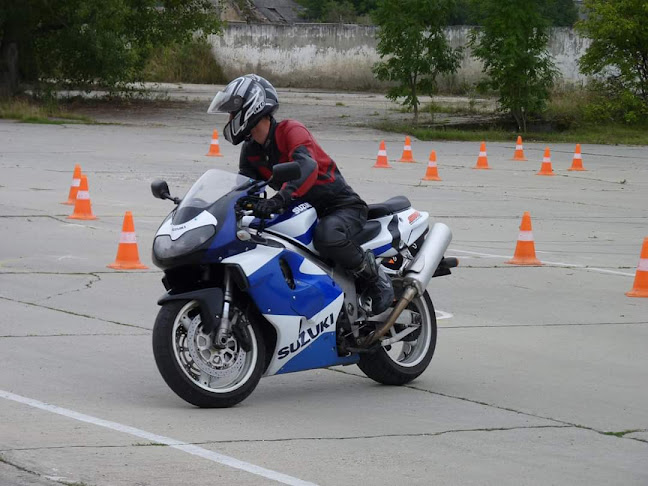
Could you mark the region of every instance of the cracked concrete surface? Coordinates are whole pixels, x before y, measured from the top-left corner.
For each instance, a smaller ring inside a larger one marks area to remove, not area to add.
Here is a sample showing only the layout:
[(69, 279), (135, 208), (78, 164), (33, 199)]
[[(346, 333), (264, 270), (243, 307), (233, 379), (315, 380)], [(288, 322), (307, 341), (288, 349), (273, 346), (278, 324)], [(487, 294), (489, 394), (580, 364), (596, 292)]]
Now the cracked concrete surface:
[[(178, 196), (208, 167), (236, 170), (239, 149), (222, 142), (223, 159), (204, 158), (214, 126), (221, 128), (223, 119), (205, 116), (203, 105), (191, 104), (140, 111), (135, 118), (122, 111), (97, 114), (102, 119), (125, 121), (130, 125), (60, 126), (26, 125), (0, 120), (0, 163), (3, 173), (0, 200), (0, 258), (0, 389), (103, 419), (145, 430), (318, 484), (364, 483), (377, 484), (648, 484), (648, 390), (645, 386), (647, 369), (648, 299), (627, 299), (647, 225), (648, 157), (644, 147), (583, 146), (585, 173), (568, 173), (573, 146), (551, 145), (555, 178), (536, 177), (544, 145), (524, 144), (529, 163), (510, 162), (515, 142), (488, 144), (490, 171), (473, 171), (479, 144), (454, 142), (428, 143), (412, 140), (416, 164), (394, 163), (402, 148), (402, 136), (338, 124), (340, 113), (363, 116), (369, 108), (349, 103), (345, 107), (300, 105), (300, 93), (290, 93), (279, 114), (305, 120), (356, 190), (372, 203), (403, 192), (417, 208), (450, 225), (455, 236), (448, 254), (459, 257), (462, 265), (449, 277), (434, 280), (429, 289), (436, 307), (454, 316), (440, 321), (437, 351), (428, 371), (408, 387), (378, 387), (354, 366), (266, 378), (242, 405), (226, 410), (198, 410), (181, 401), (166, 386), (155, 368), (150, 341), (163, 276), (150, 262), (151, 237), (171, 206), (150, 197), (149, 180), (163, 176)], [(118, 432), (0, 399), (0, 484), (168, 485), (186, 482), (190, 470), (192, 485), (272, 483), (267, 479)], [(141, 260), (151, 268), (142, 272), (116, 272), (105, 268), (114, 259), (125, 210), (133, 210)], [(58, 204), (66, 198), (75, 162), (88, 174), (95, 222), (68, 221), (71, 207)], [(531, 211), (538, 258), (549, 263), (536, 269), (504, 265), (514, 250), (521, 213)], [(430, 149), (436, 149), (442, 183), (421, 183)], [(379, 140), (386, 139), (392, 171), (372, 171)]]

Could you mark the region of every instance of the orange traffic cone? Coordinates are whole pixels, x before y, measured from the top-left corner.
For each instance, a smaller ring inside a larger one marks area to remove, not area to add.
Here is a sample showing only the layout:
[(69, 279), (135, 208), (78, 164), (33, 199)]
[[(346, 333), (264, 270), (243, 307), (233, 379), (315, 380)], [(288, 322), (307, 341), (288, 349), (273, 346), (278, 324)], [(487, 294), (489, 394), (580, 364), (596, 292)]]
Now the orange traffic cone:
[(482, 142), (480, 148), (479, 156), (478, 157), (476, 166), (472, 168), (475, 169), (490, 169), (488, 162), (485, 142)]
[(645, 237), (643, 243), (639, 263), (636, 272), (633, 288), (631, 291), (626, 293), (627, 296), (632, 297), (648, 297), (648, 237)]
[(522, 139), (521, 135), (517, 137), (516, 147), (513, 158), (512, 160), (517, 161), (526, 161), (529, 160), (525, 157), (523, 149)]
[(546, 147), (540, 171), (535, 175), (549, 176), (553, 176), (555, 175), (553, 171), (551, 162), (550, 149)]
[(375, 164), (372, 168), (391, 168), (388, 162), (384, 139), (380, 143), (377, 159)]
[(434, 150), (432, 150), (429, 157), (429, 160), (425, 176), (422, 180), (427, 181), (441, 181), (440, 177), (439, 177), (436, 158), (436, 154)]
[(68, 219), (92, 220), (97, 219), (93, 214), (91, 207), (91, 202), (89, 194), (87, 178), (85, 174), (81, 174), (80, 179), (80, 183), (75, 202), (74, 210), (72, 215), (68, 216)]
[(76, 200), (76, 196), (79, 189), (81, 173), (81, 168), (79, 164), (76, 164), (74, 168), (73, 177), (72, 183), (69, 191), (68, 200), (60, 204), (74, 205)]
[(577, 144), (576, 146), (574, 155), (572, 165), (568, 170), (569, 171), (583, 171), (587, 170), (583, 167), (582, 163), (582, 159), (581, 148), (580, 144)]
[(134, 269), (145, 269), (149, 268), (140, 262), (139, 257), (133, 218), (131, 211), (127, 211), (124, 218), (122, 230), (115, 262), (106, 266), (109, 268), (125, 270)]
[(221, 157), (223, 156), (220, 151), (220, 149), (218, 137), (218, 131), (215, 129), (213, 132), (213, 134), (211, 142), (209, 152), (205, 155), (208, 156)]
[(505, 262), (507, 264), (522, 265), (542, 265), (542, 263), (536, 258), (530, 214), (527, 210), (526, 212), (524, 212), (521, 224), (519, 228), (520, 230), (514, 255), (513, 259)]
[(416, 162), (414, 161), (411, 146), (410, 136), (406, 136), (402, 156), (399, 162), (406, 162), (411, 163)]

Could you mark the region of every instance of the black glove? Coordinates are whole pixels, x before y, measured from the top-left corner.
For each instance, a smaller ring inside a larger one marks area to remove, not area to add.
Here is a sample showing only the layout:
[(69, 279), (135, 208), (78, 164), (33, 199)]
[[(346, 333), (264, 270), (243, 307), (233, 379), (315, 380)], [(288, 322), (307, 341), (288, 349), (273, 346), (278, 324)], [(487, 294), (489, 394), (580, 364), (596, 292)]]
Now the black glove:
[(256, 204), (253, 213), (255, 217), (267, 219), (272, 215), (283, 209), (285, 203), (283, 197), (279, 193), (269, 199), (260, 199)]

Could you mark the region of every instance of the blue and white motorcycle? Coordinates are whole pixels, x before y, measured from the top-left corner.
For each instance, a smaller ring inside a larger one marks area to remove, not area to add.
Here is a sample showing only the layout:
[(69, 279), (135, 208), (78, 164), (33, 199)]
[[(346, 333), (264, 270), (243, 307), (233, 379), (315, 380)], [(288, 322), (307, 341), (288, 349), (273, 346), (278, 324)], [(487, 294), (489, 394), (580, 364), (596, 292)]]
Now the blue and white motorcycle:
[[(177, 205), (158, 229), (153, 245), (153, 262), (165, 272), (163, 282), (167, 292), (157, 303), (162, 306), (153, 329), (153, 351), (159, 371), (170, 388), (185, 401), (200, 407), (230, 407), (242, 401), (255, 389), (261, 377), (318, 368), (356, 364), (368, 377), (383, 384), (402, 385), (418, 377), (427, 367), (435, 351), (437, 333), (435, 311), (426, 287), (434, 276), (448, 275), (458, 260), (443, 256), (451, 240), (450, 228), (441, 223), (428, 224), (428, 213), (414, 209), (403, 195), (369, 207), (369, 222), (353, 239), (366, 250), (371, 250), (393, 280), (396, 296), (393, 307), (379, 315), (370, 315), (371, 304), (346, 271), (319, 257), (311, 241), (317, 222), (316, 210), (304, 202), (264, 221), (252, 216), (255, 201), (261, 197), (268, 182), (254, 180), (213, 168), (200, 177), (182, 200), (171, 196), (166, 182), (158, 180), (151, 185), (155, 197), (173, 200)], [(296, 162), (275, 165), (272, 180), (281, 183), (299, 178), (300, 170)]]

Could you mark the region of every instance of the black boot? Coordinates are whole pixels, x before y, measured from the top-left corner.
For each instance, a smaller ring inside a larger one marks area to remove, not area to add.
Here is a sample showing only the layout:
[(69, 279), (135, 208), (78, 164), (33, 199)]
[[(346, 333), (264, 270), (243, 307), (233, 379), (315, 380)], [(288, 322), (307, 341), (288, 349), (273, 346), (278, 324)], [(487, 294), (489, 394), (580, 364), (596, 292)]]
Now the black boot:
[(364, 254), (363, 262), (356, 268), (352, 270), (353, 274), (366, 289), (361, 293), (371, 298), (372, 314), (375, 315), (382, 313), (393, 304), (394, 296), (394, 292), (391, 281), (380, 265), (378, 265), (372, 252), (369, 251)]

